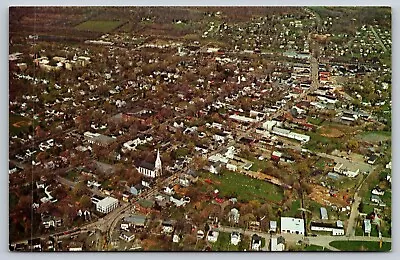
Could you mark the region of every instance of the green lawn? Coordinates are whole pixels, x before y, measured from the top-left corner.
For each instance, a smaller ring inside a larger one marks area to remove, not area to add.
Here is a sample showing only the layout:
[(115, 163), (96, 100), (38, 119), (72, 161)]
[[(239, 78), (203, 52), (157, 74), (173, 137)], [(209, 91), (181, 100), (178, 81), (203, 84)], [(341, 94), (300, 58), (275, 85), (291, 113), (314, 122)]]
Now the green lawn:
[(299, 211), (299, 209), (301, 206), (300, 200), (296, 200), (294, 201), (293, 201), (289, 211), (287, 211), (283, 212), (283, 216), (292, 217), (298, 215), (296, 214), (302, 211)]
[(236, 197), (239, 201), (265, 200), (277, 202), (283, 200), (283, 192), (282, 188), (267, 182), (251, 178), (243, 174), (224, 170), (221, 175), (216, 175), (209, 173), (204, 173), (204, 177), (213, 180), (213, 186), (220, 191), (220, 194), (225, 197)]
[(75, 182), (78, 176), (78, 173), (76, 171), (72, 170), (70, 171), (69, 171), (65, 177), (66, 178), (71, 181), (74, 181)]
[(255, 172), (259, 171), (263, 171), (265, 169), (272, 164), (271, 163), (271, 162), (267, 160), (263, 160), (261, 161), (256, 158), (253, 162), (253, 164), (251, 168), (250, 169), (251, 171), (255, 171)]
[(86, 30), (90, 31), (106, 33), (111, 31), (115, 29), (119, 26), (124, 23), (123, 21), (119, 21), (101, 20), (90, 20), (82, 23), (76, 26), (75, 28), (79, 30)]
[(304, 251), (330, 251), (330, 250), (320, 246), (316, 245), (308, 245), (310, 246), (306, 246), (304, 249)]
[(391, 243), (387, 242), (383, 242), (382, 244), (382, 248), (379, 247), (379, 242), (363, 241), (334, 241), (330, 243), (330, 246), (332, 246), (342, 251), (380, 251), (384, 252), (391, 251)]
[(309, 123), (316, 125), (320, 125), (324, 120), (317, 117), (317, 118), (308, 117), (307, 120)]

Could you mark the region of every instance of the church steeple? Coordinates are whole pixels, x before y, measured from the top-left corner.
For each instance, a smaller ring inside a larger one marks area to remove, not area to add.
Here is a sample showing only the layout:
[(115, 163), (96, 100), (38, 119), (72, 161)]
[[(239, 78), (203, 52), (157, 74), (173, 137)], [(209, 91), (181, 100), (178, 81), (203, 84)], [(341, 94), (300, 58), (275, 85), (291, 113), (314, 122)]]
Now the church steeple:
[(159, 151), (158, 149), (157, 153), (157, 157), (155, 163), (155, 167), (156, 177), (161, 176), (162, 174), (162, 164)]

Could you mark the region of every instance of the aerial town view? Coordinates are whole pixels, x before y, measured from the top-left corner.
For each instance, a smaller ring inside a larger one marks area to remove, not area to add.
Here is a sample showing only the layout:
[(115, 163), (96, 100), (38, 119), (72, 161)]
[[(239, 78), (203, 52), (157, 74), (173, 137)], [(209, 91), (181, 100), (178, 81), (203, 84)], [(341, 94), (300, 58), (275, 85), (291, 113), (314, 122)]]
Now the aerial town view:
[(258, 251), (265, 252), (288, 251), (391, 251), (392, 214), (391, 201), (391, 109), (392, 72), (391, 7), (288, 7), (280, 6), (230, 7), (226, 6), (126, 7), (19, 7), (9, 7), (9, 251)]

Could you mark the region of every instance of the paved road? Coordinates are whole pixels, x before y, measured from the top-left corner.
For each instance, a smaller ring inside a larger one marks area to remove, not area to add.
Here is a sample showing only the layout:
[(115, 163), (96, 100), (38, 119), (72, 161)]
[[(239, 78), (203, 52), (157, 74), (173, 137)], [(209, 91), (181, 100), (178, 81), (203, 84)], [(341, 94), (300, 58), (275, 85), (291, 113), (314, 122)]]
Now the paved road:
[[(214, 229), (223, 232), (230, 233), (234, 231), (250, 236), (256, 234), (266, 239), (266, 244), (269, 243), (270, 237), (284, 236), (286, 243), (296, 243), (301, 240), (310, 244), (321, 246), (326, 248), (332, 251), (339, 251), (338, 249), (331, 246), (328, 244), (334, 241), (373, 241), (378, 243), (381, 239), (377, 237), (360, 236), (356, 236), (352, 235), (350, 237), (344, 236), (340, 236), (320, 235), (316, 237), (309, 237), (311, 236), (304, 237), (303, 235), (291, 234), (275, 234), (271, 235), (271, 234), (265, 232), (246, 230), (239, 228), (229, 227), (225, 226), (221, 226), (221, 227)], [(392, 240), (391, 238), (383, 237), (382, 240), (384, 242), (391, 242)]]

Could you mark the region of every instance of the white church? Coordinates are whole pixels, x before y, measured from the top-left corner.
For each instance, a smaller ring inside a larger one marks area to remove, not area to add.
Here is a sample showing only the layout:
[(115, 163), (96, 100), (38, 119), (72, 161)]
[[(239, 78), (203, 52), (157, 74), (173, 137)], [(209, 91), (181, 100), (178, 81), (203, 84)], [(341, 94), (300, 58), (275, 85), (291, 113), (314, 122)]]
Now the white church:
[(162, 174), (162, 165), (159, 150), (157, 152), (157, 157), (155, 163), (156, 164), (149, 163), (144, 161), (140, 163), (137, 169), (139, 172), (140, 173), (147, 177), (154, 178), (160, 177)]

